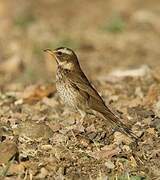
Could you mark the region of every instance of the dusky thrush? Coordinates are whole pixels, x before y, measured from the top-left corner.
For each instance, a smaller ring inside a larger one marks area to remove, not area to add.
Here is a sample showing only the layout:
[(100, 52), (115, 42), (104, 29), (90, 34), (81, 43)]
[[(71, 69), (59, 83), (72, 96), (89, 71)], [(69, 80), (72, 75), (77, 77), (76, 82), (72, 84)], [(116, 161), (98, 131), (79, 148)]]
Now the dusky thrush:
[(96, 90), (93, 87), (83, 72), (81, 68), (77, 57), (74, 51), (68, 48), (64, 47), (60, 47), (52, 51), (52, 50), (49, 49), (43, 50), (48, 53), (54, 57), (57, 63), (56, 83), (56, 87), (62, 101), (69, 106), (70, 106), (76, 110), (79, 111), (82, 117), (83, 118), (87, 112), (95, 112), (101, 114), (105, 120), (106, 118), (107, 122), (109, 122), (119, 131), (137, 140), (138, 138), (132, 131), (131, 129), (127, 127), (123, 122), (122, 124), (121, 118), (116, 115), (112, 111), (108, 106), (106, 106), (103, 100)]

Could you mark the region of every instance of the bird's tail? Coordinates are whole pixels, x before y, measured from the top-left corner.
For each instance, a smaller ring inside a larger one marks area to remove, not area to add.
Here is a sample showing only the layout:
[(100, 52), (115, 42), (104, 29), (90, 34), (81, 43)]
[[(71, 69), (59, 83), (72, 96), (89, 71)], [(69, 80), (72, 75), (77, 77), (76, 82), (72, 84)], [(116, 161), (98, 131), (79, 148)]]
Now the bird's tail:
[(119, 117), (114, 114), (108, 107), (107, 109), (103, 114), (103, 115), (105, 118), (106, 119), (110, 121), (117, 129), (119, 131), (125, 134), (133, 139), (138, 140), (139, 137), (133, 133), (131, 129), (124, 124)]

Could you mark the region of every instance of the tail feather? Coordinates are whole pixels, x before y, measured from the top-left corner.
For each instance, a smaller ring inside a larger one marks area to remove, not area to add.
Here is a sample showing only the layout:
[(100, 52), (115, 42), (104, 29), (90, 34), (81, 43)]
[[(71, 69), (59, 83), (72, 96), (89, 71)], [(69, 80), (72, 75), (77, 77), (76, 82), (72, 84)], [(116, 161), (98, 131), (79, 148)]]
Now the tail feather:
[(109, 120), (113, 125), (114, 123), (114, 127), (115, 125), (119, 131), (136, 140), (138, 139), (138, 136), (135, 135), (130, 128), (125, 125), (120, 119), (119, 117), (115, 115), (112, 111), (107, 108), (107, 110), (104, 114), (103, 112), (103, 117), (104, 115), (105, 119)]

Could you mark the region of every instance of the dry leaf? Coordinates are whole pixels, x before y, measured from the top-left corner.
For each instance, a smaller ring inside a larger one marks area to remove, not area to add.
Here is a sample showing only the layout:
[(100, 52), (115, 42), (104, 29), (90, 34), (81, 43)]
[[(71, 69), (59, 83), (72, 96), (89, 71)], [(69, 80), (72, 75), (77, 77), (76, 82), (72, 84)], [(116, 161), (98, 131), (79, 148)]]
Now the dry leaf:
[(47, 97), (52, 94), (55, 93), (56, 90), (55, 85), (49, 85), (45, 86), (41, 85), (35, 85), (27, 87), (23, 94), (23, 102), (25, 103), (32, 104), (43, 99), (45, 97)]
[(11, 165), (9, 169), (8, 175), (21, 174), (23, 174), (25, 170), (25, 168), (23, 164), (23, 163), (19, 164), (11, 164)]
[(152, 106), (155, 102), (156, 101), (157, 101), (159, 95), (159, 91), (157, 87), (157, 85), (153, 84), (149, 89), (147, 94), (144, 100), (144, 105), (148, 106)]
[(96, 132), (96, 129), (94, 124), (92, 124), (86, 128), (86, 131), (87, 133)]
[(2, 142), (0, 145), (0, 164), (5, 163), (6, 163), (14, 156), (18, 153), (18, 149), (16, 144), (13, 142), (7, 141), (9, 142)]
[(59, 131), (62, 127), (63, 126), (59, 123), (47, 122), (46, 121), (46, 125), (48, 125), (53, 132), (55, 132)]
[(113, 144), (109, 145), (107, 145), (102, 148), (101, 150), (97, 151), (91, 153), (90, 155), (96, 159), (99, 159), (97, 160), (102, 159), (109, 159), (113, 156), (119, 154), (120, 150), (121, 149), (117, 146)]
[(159, 82), (160, 82), (160, 78), (159, 67), (158, 67), (153, 70), (155, 71), (152, 71), (152, 75), (155, 79), (156, 80)]
[(46, 97), (45, 96), (42, 100), (43, 103), (48, 106), (53, 107), (57, 106), (58, 104), (58, 103), (55, 99)]

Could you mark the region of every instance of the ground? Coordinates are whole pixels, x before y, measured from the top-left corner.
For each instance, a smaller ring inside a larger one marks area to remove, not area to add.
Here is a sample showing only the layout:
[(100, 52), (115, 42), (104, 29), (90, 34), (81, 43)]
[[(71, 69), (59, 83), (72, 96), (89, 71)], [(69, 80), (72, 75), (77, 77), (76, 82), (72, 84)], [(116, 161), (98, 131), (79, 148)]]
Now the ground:
[[(160, 35), (160, 8), (158, 0), (149, 1), (143, 0), (125, 0), (120, 3), (115, 0), (103, 0), (99, 1), (93, 0), (72, 0), (68, 1), (62, 0), (39, 0), (35, 1), (8, 0), (0, 2), (0, 53), (0, 159), (0, 175), (2, 179), (10, 180), (15, 179), (111, 179), (125, 180), (160, 179), (160, 141), (159, 137), (160, 131), (160, 75), (159, 71), (160, 63)], [(59, 98), (55, 86), (55, 79), (56, 63), (42, 51), (47, 48), (55, 48), (60, 46), (66, 46), (74, 49), (80, 59), (80, 63), (84, 71), (94, 86), (102, 96), (106, 104), (110, 105), (117, 115), (121, 116), (123, 122), (132, 129), (135, 134), (140, 137), (137, 143), (119, 132), (112, 133), (112, 129), (107, 120), (106, 121), (88, 114), (80, 125), (80, 115), (64, 105)]]

